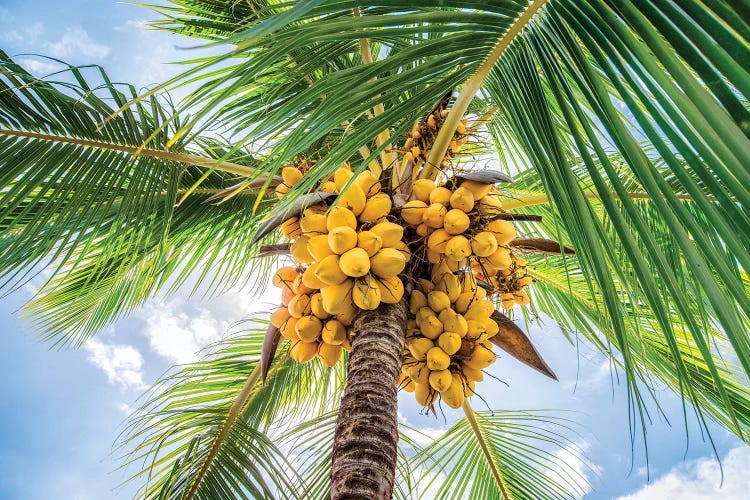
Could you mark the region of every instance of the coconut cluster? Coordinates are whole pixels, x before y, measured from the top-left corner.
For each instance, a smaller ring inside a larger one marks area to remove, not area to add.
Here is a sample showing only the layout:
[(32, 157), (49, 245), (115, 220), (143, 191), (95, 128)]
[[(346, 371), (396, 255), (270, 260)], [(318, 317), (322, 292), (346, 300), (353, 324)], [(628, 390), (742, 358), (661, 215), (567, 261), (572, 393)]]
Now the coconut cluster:
[[(429, 151), (434, 143), (442, 124), (450, 111), (446, 109), (435, 109), (425, 120), (416, 123), (410, 131), (402, 149), (404, 153), (403, 162), (413, 162), (415, 172), (425, 164)], [(462, 118), (443, 160), (443, 166), (449, 165), (451, 160), (465, 143), (469, 137), (466, 118)]]
[(332, 367), (339, 361), (343, 350), (350, 351), (349, 335), (347, 329), (353, 316), (344, 314), (333, 316), (323, 306), (323, 298), (320, 291), (306, 286), (304, 278), (304, 267), (283, 267), (273, 276), (273, 284), (282, 289), (282, 306), (271, 314), (270, 321), (291, 344), (290, 357), (300, 363), (306, 363), (317, 356), (327, 366)]
[[(403, 240), (404, 227), (388, 220), (391, 209), (391, 197), (382, 191), (379, 179), (368, 170), (356, 176), (346, 165), (335, 172), (333, 183), (334, 192), (343, 192), (331, 207), (322, 204), (309, 207), (298, 217), (289, 219), (282, 224), (282, 231), (291, 242), (290, 253), (299, 266), (293, 280), (291, 290), (309, 298), (310, 310), (300, 309), (292, 297), (287, 308), (290, 318), (294, 318), (294, 334), (281, 332), (294, 344), (291, 353), (293, 358), (301, 362), (307, 362), (315, 356), (313, 346), (298, 347), (295, 342), (318, 343), (318, 355), (325, 364), (332, 366), (341, 354), (333, 355), (334, 347), (324, 347), (332, 354), (320, 355), (324, 345), (347, 346), (345, 342), (331, 343), (326, 340), (325, 329), (329, 327), (337, 332), (350, 326), (357, 310), (374, 310), (382, 303), (397, 303), (404, 295), (404, 286), (399, 276), (412, 255)], [(295, 356), (295, 349), (304, 350), (304, 355)], [(274, 281), (284, 284), (288, 281), (280, 278)], [(279, 313), (279, 318), (284, 320), (284, 313)], [(339, 335), (332, 337), (338, 342)]]
[(445, 262), (433, 267), (431, 280), (420, 280), (418, 288), (413, 291), (409, 300), (410, 319), (409, 319), (403, 365), (399, 385), (408, 392), (414, 392), (417, 402), (424, 406), (431, 406), (438, 396), (451, 408), (460, 408), (465, 398), (474, 394), (475, 383), (483, 380), (482, 370), (493, 364), (496, 358), (490, 338), (498, 333), (499, 327), (491, 317), (495, 307), (487, 298), (485, 290), (477, 286), (476, 279), (471, 272), (451, 270)]
[[(470, 180), (450, 183), (454, 189), (444, 186), (436, 186), (432, 180), (421, 179), (414, 182), (413, 193), (416, 199), (405, 204), (401, 211), (402, 218), (415, 229), (418, 235), (426, 239), (426, 259), (432, 264), (446, 263), (452, 268), (457, 269), (468, 263), (477, 277), (492, 286), (497, 293), (504, 294), (503, 305), (508, 310), (515, 303), (522, 305), (528, 304), (528, 295), (521, 289), (531, 283), (525, 272), (525, 261), (514, 255), (510, 244), (516, 236), (515, 226), (509, 221), (495, 218), (502, 212), (502, 205), (497, 199), (494, 185)], [(507, 300), (511, 294), (514, 302)]]

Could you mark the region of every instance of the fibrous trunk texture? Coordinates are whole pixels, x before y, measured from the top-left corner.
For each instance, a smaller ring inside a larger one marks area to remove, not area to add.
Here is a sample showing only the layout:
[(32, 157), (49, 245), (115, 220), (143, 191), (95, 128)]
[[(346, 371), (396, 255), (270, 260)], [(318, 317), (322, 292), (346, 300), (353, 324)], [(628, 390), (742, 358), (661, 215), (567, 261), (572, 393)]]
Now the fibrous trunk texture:
[(397, 382), (401, 367), (406, 327), (407, 312), (405, 301), (395, 304), (382, 304), (376, 311), (363, 311), (354, 322), (354, 338), (349, 362), (348, 379), (339, 411), (333, 451), (331, 495), (332, 500), (349, 499), (391, 499), (394, 484), (397, 455), (398, 433), (397, 406)]

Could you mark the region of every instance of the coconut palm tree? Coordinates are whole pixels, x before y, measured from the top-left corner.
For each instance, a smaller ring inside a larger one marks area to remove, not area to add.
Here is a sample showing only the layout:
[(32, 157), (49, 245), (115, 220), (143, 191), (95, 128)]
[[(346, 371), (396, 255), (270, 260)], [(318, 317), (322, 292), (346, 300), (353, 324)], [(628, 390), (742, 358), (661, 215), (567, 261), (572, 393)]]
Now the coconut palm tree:
[[(391, 221), (415, 197), (419, 180), (457, 185), (471, 167), (491, 153), (499, 165), (490, 176), (503, 207), (496, 215), (511, 220), (526, 237), (507, 243), (512, 252), (525, 257), (532, 304), (511, 309), (516, 318), (547, 314), (566, 332), (580, 334), (624, 372), (634, 424), (644, 426), (656, 387), (667, 386), (682, 399), (703, 428), (713, 420), (746, 441), (750, 423), (750, 8), (744, 2), (631, 2), (627, 0), (385, 2), (172, 0), (153, 26), (214, 44), (218, 54), (188, 61), (189, 69), (174, 79), (140, 94), (133, 87), (112, 82), (99, 67), (73, 67), (39, 80), (0, 54), (0, 237), (2, 287), (18, 288), (45, 269), (50, 277), (24, 310), (41, 334), (56, 345), (77, 345), (157, 293), (169, 293), (195, 282), (210, 294), (248, 283), (259, 290), (289, 250), (277, 227), (312, 204), (310, 191), (318, 190), (346, 164), (357, 174), (370, 171), (392, 200)], [(575, 495), (574, 470), (548, 474), (554, 463), (550, 445), (564, 445), (569, 423), (562, 418), (524, 411), (476, 412), (467, 401), (461, 404), (466, 416), (426, 448), (398, 423), (395, 398), (410, 317), (406, 299), (361, 311), (353, 319), (351, 353), (329, 369), (320, 362), (296, 363), (295, 344), (281, 341), (279, 329), (257, 320), (216, 347), (200, 362), (176, 368), (158, 382), (120, 437), (126, 463), (140, 464), (145, 498), (321, 497), (333, 498), (415, 497), (427, 487), (462, 498), (560, 498)], [(553, 375), (523, 333), (509, 318), (498, 315), (493, 343), (540, 371)], [(426, 265), (418, 258), (425, 245), (418, 232), (406, 230), (412, 262), (399, 278), (412, 296)], [(354, 184), (347, 181), (332, 196), (316, 191), (314, 202), (340, 203)], [(416, 152), (404, 145), (424, 126), (435, 132)], [(308, 167), (297, 183), (287, 183), (282, 169), (302, 162)], [(163, 92), (183, 86), (189, 97), (175, 106)], [(429, 386), (422, 400), (428, 409), (437, 401)]]

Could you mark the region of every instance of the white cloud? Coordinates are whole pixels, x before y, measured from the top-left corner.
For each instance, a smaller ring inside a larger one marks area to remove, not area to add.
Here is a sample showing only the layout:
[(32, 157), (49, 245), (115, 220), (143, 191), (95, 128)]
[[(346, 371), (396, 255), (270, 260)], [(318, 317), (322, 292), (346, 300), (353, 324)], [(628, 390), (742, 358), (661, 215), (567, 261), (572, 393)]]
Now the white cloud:
[(110, 383), (131, 389), (140, 389), (144, 388), (142, 368), (143, 364), (143, 358), (140, 352), (132, 346), (119, 344), (108, 344), (92, 338), (84, 344), (84, 349), (89, 352), (88, 360), (103, 371)]
[(251, 316), (251, 305), (266, 312), (272, 309), (258, 300), (241, 293), (230, 293), (196, 306), (181, 298), (176, 298), (169, 301), (155, 301), (146, 305), (139, 316), (145, 323), (142, 333), (146, 336), (152, 351), (174, 363), (183, 364), (199, 359), (201, 350), (210, 344), (220, 340), (228, 333), (233, 324), (240, 320)]
[(74, 56), (89, 59), (100, 60), (106, 57), (110, 52), (110, 47), (106, 45), (95, 42), (90, 36), (87, 31), (80, 27), (67, 27), (60, 40), (49, 44), (49, 49), (51, 54), (56, 57), (63, 58), (70, 58)]
[(586, 457), (586, 453), (591, 447), (589, 442), (583, 442), (572, 443), (558, 450), (555, 454), (554, 464), (552, 468), (546, 472), (546, 476), (554, 480), (570, 486), (572, 491), (570, 493), (577, 498), (581, 498), (592, 491), (592, 483), (596, 477), (600, 475), (602, 471), (601, 467), (589, 461)]
[(122, 24), (114, 28), (117, 32), (135, 32), (149, 29), (147, 20), (135, 19), (129, 19)]
[(19, 59), (20, 65), (36, 77), (42, 77), (59, 70), (63, 67), (57, 63), (40, 60), (23, 58), (25, 59)]
[(715, 458), (710, 456), (688, 462), (673, 469), (653, 483), (630, 495), (621, 497), (617, 500), (651, 500), (674, 499), (686, 500), (743, 499), (747, 498), (750, 490), (750, 476), (747, 472), (750, 467), (750, 447), (742, 446), (730, 450), (722, 460), (722, 464), (724, 475), (722, 484), (720, 465)]

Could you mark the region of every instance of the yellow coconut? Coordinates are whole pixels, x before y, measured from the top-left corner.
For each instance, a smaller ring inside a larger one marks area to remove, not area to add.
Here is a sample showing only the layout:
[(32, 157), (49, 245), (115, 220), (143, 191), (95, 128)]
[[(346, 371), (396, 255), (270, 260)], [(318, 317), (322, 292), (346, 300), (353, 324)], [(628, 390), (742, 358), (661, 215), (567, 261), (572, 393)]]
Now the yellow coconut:
[(354, 277), (361, 277), (368, 273), (370, 269), (370, 259), (366, 251), (361, 248), (356, 247), (340, 255), (338, 264), (340, 268), (347, 276)]
[(347, 226), (340, 227), (337, 227), (331, 230), (328, 235), (328, 244), (331, 250), (336, 254), (342, 254), (351, 249), (356, 247), (357, 243), (357, 234), (355, 230)]
[(471, 244), (467, 238), (461, 235), (453, 236), (447, 243), (445, 249), (445, 255), (450, 258), (460, 262), (472, 254)]
[(311, 314), (310, 296), (306, 295), (296, 295), (289, 301), (288, 308), (289, 312), (292, 317), (299, 318), (303, 316)]
[(298, 238), (301, 234), (300, 218), (294, 217), (282, 222), (281, 226), (282, 232), (287, 239), (292, 240)]
[(420, 223), (416, 228), (416, 232), (418, 236), (423, 237), (427, 236), (432, 232), (432, 228), (423, 223)]
[(328, 232), (338, 227), (349, 227), (354, 230), (357, 228), (357, 219), (353, 212), (345, 207), (339, 205), (331, 207), (326, 217), (326, 227)]
[(443, 227), (450, 235), (458, 235), (466, 231), (470, 226), (470, 219), (466, 213), (457, 209), (450, 209), (445, 215)]
[(344, 168), (338, 168), (334, 174), (334, 182), (338, 191), (341, 192), (353, 176), (353, 174), (350, 169)]
[(430, 205), (424, 210), (422, 222), (431, 228), (435, 229), (442, 228), (447, 211), (446, 206), (436, 203)]
[(287, 266), (281, 268), (276, 272), (272, 278), (273, 285), (278, 287), (283, 288), (291, 289), (294, 280), (298, 274), (297, 268), (293, 267)]
[(462, 182), (460, 187), (469, 190), (472, 194), (474, 201), (479, 200), (483, 198), (493, 190), (493, 185), (470, 180), (466, 180)]
[[(468, 330), (468, 324), (466, 320), (462, 314), (457, 313), (453, 313), (453, 314), (444, 318), (440, 317), (439, 318), (443, 324), (444, 330), (447, 332), (451, 332), (456, 333), (460, 337), (464, 337)], [(446, 348), (446, 352), (449, 352)]]
[(486, 340), (487, 332), (483, 322), (474, 320), (467, 320), (468, 330), (465, 338), (469, 340), (477, 341), (482, 340)]
[(360, 231), (358, 234), (357, 247), (364, 249), (369, 257), (374, 256), (382, 247), (382, 238), (377, 234), (370, 231)]
[(383, 248), (370, 259), (370, 264), (372, 272), (380, 278), (387, 278), (396, 276), (404, 270), (407, 260), (402, 252), (393, 248)]
[(376, 280), (378, 286), (380, 290), (381, 302), (388, 304), (394, 304), (399, 302), (403, 298), (404, 290), (403, 282), (397, 277), (392, 277), (390, 278), (380, 278)]
[(305, 271), (302, 276), (302, 280), (306, 287), (313, 289), (318, 289), (322, 288), (327, 285), (327, 284), (316, 277), (315, 273), (317, 270), (319, 263), (314, 261)]
[(528, 276), (523, 276), (525, 277), (521, 277), (518, 281), (518, 285), (522, 287), (525, 287), (530, 285), (534, 282), (532, 278)]
[(319, 318), (323, 320), (327, 319), (330, 315), (323, 306), (322, 294), (318, 293), (311, 294), (310, 303), (312, 314)]
[(474, 302), (464, 314), (464, 317), (468, 320), (484, 321), (487, 317), (488, 319), (494, 311), (494, 307), (493, 303), (487, 300), (481, 300)]
[(386, 221), (375, 224), (370, 230), (370, 231), (381, 237), (382, 245), (384, 247), (395, 247), (398, 243), (402, 241), (403, 235), (403, 227), (397, 224)]
[(450, 200), (450, 204), (452, 208), (461, 210), (467, 213), (471, 212), (474, 206), (474, 199), (472, 194), (469, 190), (465, 188), (460, 187), (452, 193)]
[(509, 244), (516, 236), (515, 226), (509, 221), (501, 220), (496, 220), (491, 222), (487, 226), (487, 230), (493, 233), (499, 245), (503, 246)]
[(346, 273), (341, 269), (339, 261), (341, 259), (336, 255), (330, 255), (319, 262), (315, 272), (315, 275), (319, 280), (327, 285), (337, 285), (343, 283), (347, 278)]
[(506, 269), (510, 267), (512, 263), (512, 259), (510, 253), (508, 249), (503, 247), (499, 247), (496, 251), (486, 258), (492, 265), (499, 269)]
[(481, 370), (487, 368), (495, 362), (496, 356), (492, 350), (487, 348), (483, 345), (478, 345), (472, 354), (470, 358), (463, 361), (464, 365), (477, 370)]
[(425, 337), (419, 336), (418, 337), (414, 337), (407, 340), (407, 347), (410, 353), (416, 360), (421, 361), (426, 361), (427, 352), (434, 347), (434, 343), (429, 339)]
[(334, 366), (338, 362), (341, 357), (343, 350), (342, 345), (331, 345), (324, 342), (319, 345), (318, 356), (323, 364), (329, 368)]
[(453, 237), (444, 229), (441, 228), (434, 231), (429, 237), (427, 242), (427, 246), (430, 250), (443, 254), (445, 251), (445, 249), (448, 242)]
[(502, 208), (502, 204), (494, 195), (488, 195), (477, 201), (476, 205), (479, 212), (484, 216), (488, 217), (492, 217), (497, 215), (503, 212)]
[(289, 318), (291, 316), (288, 311), (288, 308), (283, 307), (279, 308), (272, 313), (270, 317), (270, 322), (273, 326), (277, 328), (281, 328), (282, 326)]
[(397, 385), (400, 388), (407, 392), (415, 392), (416, 385), (413, 380), (410, 379), (406, 373), (402, 372)]
[(295, 326), (295, 330), (300, 339), (305, 342), (313, 342), (317, 340), (320, 335), (322, 328), (322, 323), (320, 319), (313, 315), (307, 315), (299, 318)]
[(318, 236), (310, 237), (307, 243), (307, 247), (308, 253), (312, 256), (315, 261), (320, 262), (326, 257), (334, 254), (331, 250), (328, 243), (328, 234), (323, 234)]
[(486, 319), (483, 323), (487, 332), (487, 337), (490, 338), (494, 337), (499, 331), (499, 325), (495, 320), (490, 317)]
[(437, 339), (442, 332), (443, 334), (443, 325), (436, 316), (432, 315), (424, 318), (420, 323), (420, 332), (426, 337), (432, 340)]
[(452, 192), (448, 189), (444, 187), (438, 187), (430, 192), (429, 199), (430, 204), (438, 203), (443, 205), (447, 207), (450, 203), (450, 199)]
[(290, 188), (290, 187), (282, 183), (277, 186), (276, 185), (275, 192), (276, 196), (280, 198), (281, 197), (285, 194), (289, 192)]
[(417, 402), (421, 405), (426, 407), (432, 405), (436, 398), (438, 393), (432, 389), (432, 388), (429, 384), (429, 378), (428, 383), (424, 384), (416, 384), (415, 391), (415, 398)]
[(339, 320), (333, 319), (326, 322), (321, 331), (321, 337), (324, 342), (331, 345), (342, 345), (346, 339), (346, 330), (343, 324)]
[(429, 378), (429, 383), (432, 388), (437, 391), (441, 393), (448, 389), (451, 384), (453, 380), (450, 370), (443, 370), (431, 371)]
[(517, 304), (522, 305), (526, 305), (530, 303), (530, 299), (528, 295), (525, 291), (521, 290), (520, 290), (514, 293), (515, 300)]
[(461, 286), (459, 282), (458, 277), (453, 274), (444, 274), (435, 282), (435, 288), (444, 292), (449, 296), (451, 302), (455, 302), (461, 294)]
[(415, 181), (413, 185), (413, 194), (415, 198), (423, 202), (429, 202), (430, 193), (435, 189), (435, 185), (433, 181), (429, 179), (420, 179)]
[(458, 333), (452, 332), (444, 332), (438, 337), (437, 341), (437, 345), (449, 356), (454, 354), (460, 349), (461, 345), (461, 337)]
[(346, 311), (350, 310), (352, 302), (352, 290), (354, 283), (352, 279), (348, 279), (340, 284), (327, 286), (321, 290), (324, 308), (330, 315), (337, 315)]
[(457, 409), (463, 406), (465, 398), (463, 382), (457, 374), (452, 374), (452, 381), (449, 387), (441, 393), (441, 400), (447, 404), (450, 408)]
[(487, 257), (494, 253), (498, 248), (497, 241), (493, 233), (486, 231), (478, 233), (472, 238), (471, 243), (472, 250), (474, 254), (480, 257)]
[(473, 369), (465, 365), (462, 368), (462, 372), (465, 377), (468, 381), (475, 382), (481, 382), (484, 378), (482, 370)]
[(401, 209), (401, 217), (408, 223), (413, 226), (416, 226), (422, 223), (424, 213), (427, 208), (427, 204), (419, 200), (412, 200), (405, 204)]
[(421, 308), (426, 307), (428, 304), (426, 295), (420, 290), (413, 290), (409, 298), (409, 306), (411, 314), (416, 314)]
[(480, 300), (474, 293), (470, 292), (464, 292), (459, 295), (454, 304), (455, 309), (458, 313), (462, 313), (466, 312), (472, 303), (477, 300)]
[(288, 306), (288, 305), (290, 301), (295, 295), (291, 288), (292, 287), (286, 287), (282, 289), (282, 304), (286, 306)]
[(365, 170), (356, 177), (354, 183), (360, 186), (368, 198), (373, 196), (379, 193), (381, 186), (379, 179), (369, 170)]
[(353, 184), (348, 187), (339, 197), (336, 203), (337, 206), (342, 206), (349, 209), (357, 216), (361, 214), (365, 207), (366, 201), (366, 196), (363, 190), (359, 185)]
[(501, 296), (501, 306), (502, 308), (507, 310), (512, 309), (515, 304), (515, 297), (513, 293), (503, 293)]
[(358, 218), (361, 222), (371, 223), (379, 221), (385, 218), (390, 213), (392, 206), (392, 202), (390, 196), (385, 193), (379, 193), (367, 199), (365, 206)]
[(328, 233), (327, 222), (327, 217), (323, 214), (312, 213), (304, 216), (300, 220), (300, 225), (303, 232), (309, 236), (313, 236)]
[(282, 336), (292, 342), (296, 342), (299, 341), (299, 337), (297, 335), (295, 327), (298, 319), (290, 316), (281, 326), (280, 329)]
[(436, 290), (429, 293), (427, 297), (428, 304), (431, 309), (437, 313), (442, 311), (447, 308), (450, 308), (451, 302), (447, 294), (444, 292)]
[(444, 351), (439, 347), (434, 347), (428, 350), (426, 359), (427, 367), (431, 370), (444, 370), (448, 368), (450, 364), (450, 356)]
[(332, 181), (327, 181), (320, 186), (318, 190), (329, 193), (336, 193), (337, 189), (335, 183)]
[(282, 169), (282, 178), (285, 185), (289, 187), (293, 186), (302, 178), (303, 174), (298, 168), (289, 166)]
[(418, 384), (429, 384), (429, 375), (430, 371), (427, 367), (425, 361), (421, 361), (416, 363), (408, 365), (407, 369), (407, 373), (414, 382)]
[(292, 347), (289, 352), (290, 357), (299, 363), (304, 364), (312, 360), (318, 353), (318, 346), (317, 342), (309, 342), (297, 341)]
[(356, 280), (352, 293), (352, 300), (360, 309), (367, 310), (374, 310), (380, 305), (381, 299), (381, 295), (380, 290), (374, 278), (369, 276)]
[(293, 292), (297, 295), (304, 294), (310, 294), (316, 290), (305, 285), (303, 279), (303, 275), (299, 274), (295, 279), (293, 283), (292, 288)]
[(290, 247), (290, 252), (295, 260), (303, 264), (311, 264), (314, 260), (313, 256), (309, 252), (307, 246), (309, 240), (309, 236), (301, 236), (292, 243)]
[(353, 302), (349, 301), (345, 305), (344, 310), (336, 314), (335, 318), (340, 322), (346, 327), (351, 326), (359, 310)]

